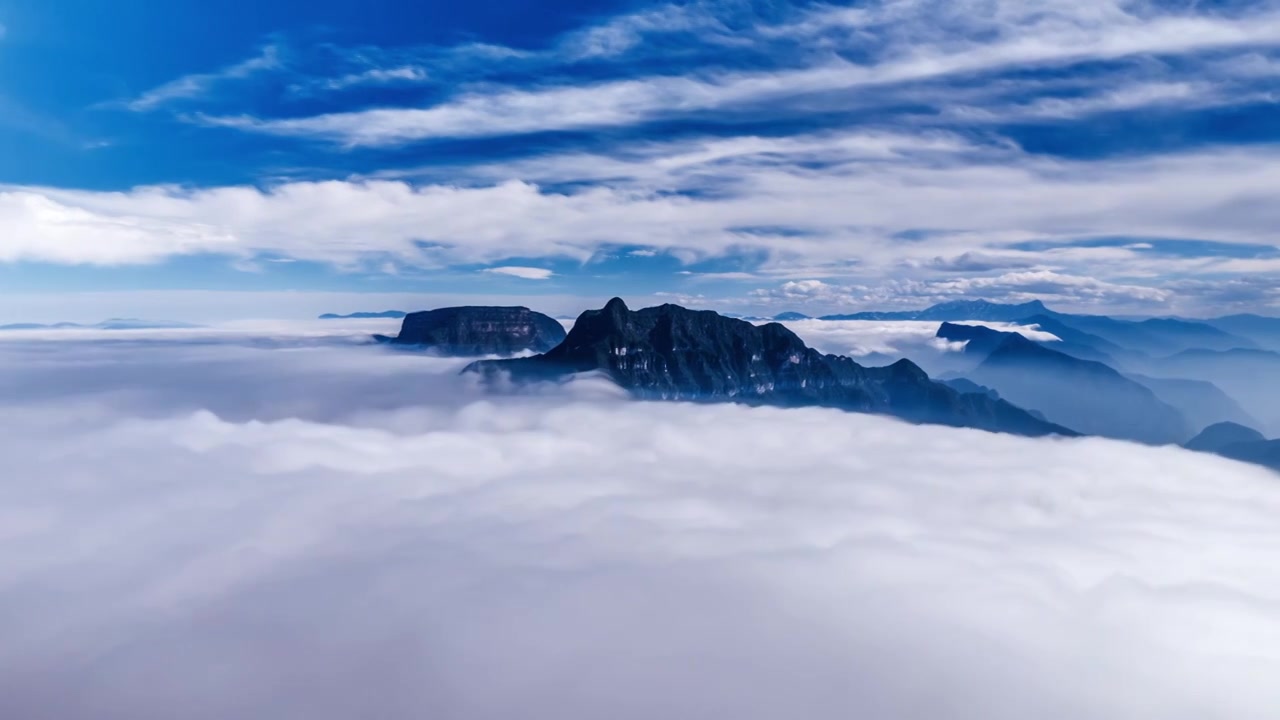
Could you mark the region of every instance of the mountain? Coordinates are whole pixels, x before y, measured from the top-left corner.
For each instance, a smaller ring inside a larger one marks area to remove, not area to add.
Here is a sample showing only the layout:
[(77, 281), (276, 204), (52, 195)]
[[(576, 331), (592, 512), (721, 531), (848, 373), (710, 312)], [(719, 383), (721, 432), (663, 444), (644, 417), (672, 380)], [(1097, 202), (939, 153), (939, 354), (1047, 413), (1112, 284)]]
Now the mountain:
[(781, 322), (807, 320), (812, 319), (812, 317), (798, 312), (790, 311), (792, 312), (784, 312), (774, 316), (772, 320)]
[(1226, 350), (1238, 348), (1256, 348), (1255, 344), (1248, 339), (1236, 336), (1204, 323), (1170, 318), (1160, 318), (1137, 321), (1117, 319), (1105, 316), (1045, 313), (1066, 326), (1101, 339), (1132, 352), (1152, 356), (1165, 355), (1191, 349)]
[(693, 311), (673, 304), (631, 311), (620, 298), (613, 299), (602, 309), (583, 312), (560, 346), (535, 357), (475, 362), (465, 370), (491, 376), (506, 373), (515, 381), (554, 380), (576, 373), (602, 372), (638, 398), (695, 401), (726, 401), (790, 407), (817, 406), (891, 415), (915, 422), (963, 426), (1035, 436), (1051, 434), (1074, 435), (1072, 431), (1037, 419), (1009, 403), (978, 394), (963, 394), (931, 380), (924, 371), (906, 359), (882, 368), (866, 368), (844, 356), (825, 355), (806, 346), (793, 332), (777, 322), (758, 326), (709, 311)]
[(949, 322), (943, 322), (935, 337), (953, 342), (966, 342), (964, 352), (968, 354), (986, 356), (996, 349), (1010, 333), (1003, 332), (979, 325), (954, 324)]
[(1041, 313), (1016, 320), (1016, 324), (1024, 326), (1033, 326), (1058, 338), (1062, 342), (1051, 344), (1052, 348), (1085, 360), (1091, 360), (1114, 366), (1123, 358), (1134, 352), (1098, 336), (1077, 329), (1060, 320), (1061, 315)]
[(1258, 346), (1269, 350), (1280, 351), (1280, 318), (1269, 317), (1250, 314), (1239, 314), (1206, 320), (1203, 322), (1225, 332), (1251, 340)]
[(395, 339), (375, 335), (378, 340), (396, 345), (420, 347), (433, 350), (442, 354), (460, 356), (493, 355), (509, 355), (527, 351), (543, 352), (554, 347), (566, 338), (564, 328), (558, 321), (524, 307), (504, 307), (466, 306), (411, 313), (405, 316), (400, 333)]
[(1232, 423), (1220, 423), (1206, 429), (1184, 445), (1187, 449), (1216, 454), (1227, 458), (1280, 470), (1280, 440), (1268, 440), (1260, 433), (1252, 428)]
[[(986, 356), (996, 349), (1009, 334), (1016, 334), (1012, 331), (1003, 331), (979, 325), (972, 325), (944, 322), (936, 333), (936, 337), (953, 342), (966, 342), (964, 352), (968, 355)], [(1081, 359), (1093, 360), (1099, 362), (1104, 362), (1111, 357), (1087, 345), (1081, 345), (1071, 341), (1032, 341), (1054, 350)], [(1031, 323), (1018, 323), (1025, 326)]]
[(120, 330), (159, 329), (182, 329), (197, 328), (202, 326), (187, 323), (164, 321), (151, 321), (129, 318), (114, 318), (93, 324), (86, 324), (63, 322), (49, 324), (31, 323), (20, 323), (0, 325), (0, 331), (11, 330), (73, 329)]
[(1049, 420), (1066, 425), (1083, 433), (1156, 444), (1181, 443), (1193, 434), (1187, 421), (1178, 410), (1158, 398), (1152, 391), (1104, 364), (1080, 359), (1048, 348), (1015, 333), (1007, 333), (1002, 341), (968, 377), (974, 382), (994, 389), (1005, 399), (1022, 407), (1041, 411)]
[(1230, 396), (1211, 382), (1177, 378), (1158, 378), (1126, 372), (1126, 376), (1151, 390), (1160, 398), (1175, 408), (1186, 418), (1193, 428), (1204, 428), (1225, 422), (1251, 426), (1256, 426), (1260, 423), (1248, 413)]
[(1208, 427), (1183, 446), (1189, 449), (1204, 452), (1216, 453), (1231, 445), (1243, 443), (1266, 442), (1265, 436), (1250, 427), (1230, 422), (1223, 422)]
[(319, 320), (356, 319), (403, 319), (408, 313), (396, 310), (389, 310), (380, 312), (357, 312), (345, 315), (341, 314), (327, 313), (319, 316)]
[(1050, 312), (1039, 300), (1021, 304), (1006, 304), (994, 303), (984, 300), (954, 301), (938, 304), (922, 310), (882, 312), (865, 312), (842, 315), (829, 315), (819, 318), (825, 320), (912, 320), (935, 321), (958, 321), (971, 320), (1001, 322), (1012, 322), (1022, 317)]
[(1275, 470), (1280, 470), (1280, 440), (1265, 440), (1258, 442), (1246, 442), (1231, 444), (1220, 449), (1216, 452), (1221, 456), (1240, 461), (1263, 466)]
[(1230, 395), (1248, 414), (1259, 421), (1258, 429), (1271, 434), (1280, 433), (1280, 353), (1261, 350), (1236, 349), (1227, 351), (1189, 350), (1165, 357), (1150, 359), (1142, 365), (1143, 373), (1150, 376), (1191, 378), (1212, 383)]

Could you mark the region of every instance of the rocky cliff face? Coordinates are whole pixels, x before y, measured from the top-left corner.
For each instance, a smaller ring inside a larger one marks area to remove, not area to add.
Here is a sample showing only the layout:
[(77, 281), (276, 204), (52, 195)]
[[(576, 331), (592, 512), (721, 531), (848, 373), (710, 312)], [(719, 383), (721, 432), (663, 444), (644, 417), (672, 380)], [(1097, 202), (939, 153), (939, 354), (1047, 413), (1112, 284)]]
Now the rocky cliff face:
[(706, 311), (694, 311), (670, 304), (631, 312), (621, 299), (613, 299), (601, 310), (583, 312), (564, 342), (539, 357), (475, 363), (466, 370), (488, 374), (509, 373), (514, 381), (551, 379), (578, 372), (601, 371), (639, 398), (696, 401), (730, 401), (783, 406), (820, 406), (898, 416), (913, 421), (972, 427), (1030, 435), (1073, 434), (1069, 430), (1037, 419), (1013, 405), (979, 394), (964, 394), (929, 379), (922, 369), (905, 360), (883, 368), (865, 368), (847, 357), (825, 355), (806, 346), (795, 334), (777, 322), (759, 326)]
[(408, 314), (404, 319), (400, 333), (396, 338), (378, 338), (396, 345), (417, 346), (444, 354), (462, 356), (498, 354), (508, 355), (526, 351), (544, 352), (553, 348), (565, 339), (566, 333), (562, 325), (552, 318), (524, 307), (452, 307)]

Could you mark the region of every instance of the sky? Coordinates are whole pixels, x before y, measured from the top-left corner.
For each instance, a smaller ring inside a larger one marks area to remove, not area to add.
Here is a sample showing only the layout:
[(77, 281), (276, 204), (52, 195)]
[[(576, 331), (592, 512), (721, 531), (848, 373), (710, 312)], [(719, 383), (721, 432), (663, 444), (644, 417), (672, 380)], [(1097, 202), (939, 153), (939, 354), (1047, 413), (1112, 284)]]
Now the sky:
[(829, 410), (637, 402), (603, 379), (581, 378), (510, 394), (486, 392), (451, 359), (370, 347), (364, 340), (377, 323), (310, 321), (191, 331), (152, 330), (102, 337), (76, 333), (0, 336), (0, 637), (0, 716), (32, 720), (136, 720), (254, 718), (423, 718), (866, 718), (873, 720), (1074, 718), (1269, 719), (1280, 701), (1280, 564), (1280, 485), (1271, 471), (1191, 451), (1090, 438), (1026, 438)]
[(277, 316), (508, 300), (568, 315), (613, 296), (759, 314), (909, 308), (965, 297), (1018, 302), (1035, 296), (1063, 310), (1201, 316), (1239, 312), (1280, 313), (1280, 124), (1275, 121), (1280, 72), (1280, 2), (1221, 0), (883, 0), (848, 4), (735, 0), (677, 3), (503, 0), (492, 3), (267, 0), (233, 8), (189, 0), (0, 0), (0, 320), (97, 320), (119, 314), (185, 319)]

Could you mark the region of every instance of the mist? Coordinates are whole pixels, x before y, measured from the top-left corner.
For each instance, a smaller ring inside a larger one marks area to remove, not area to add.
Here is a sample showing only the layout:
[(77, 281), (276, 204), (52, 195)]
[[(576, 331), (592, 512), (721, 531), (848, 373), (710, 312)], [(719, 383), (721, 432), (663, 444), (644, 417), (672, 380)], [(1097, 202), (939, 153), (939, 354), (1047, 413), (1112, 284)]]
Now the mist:
[(324, 334), (244, 332), (197, 338), (140, 333), (123, 340), (69, 335), (0, 341), (0, 638), (0, 716), (37, 720), (203, 718), (924, 718), (1263, 718), (1280, 706), (1280, 483), (1269, 471), (1207, 455), (1099, 439), (1030, 439), (824, 410), (634, 402), (599, 377), (500, 395), (457, 373), (465, 362), (364, 345), (363, 325)]

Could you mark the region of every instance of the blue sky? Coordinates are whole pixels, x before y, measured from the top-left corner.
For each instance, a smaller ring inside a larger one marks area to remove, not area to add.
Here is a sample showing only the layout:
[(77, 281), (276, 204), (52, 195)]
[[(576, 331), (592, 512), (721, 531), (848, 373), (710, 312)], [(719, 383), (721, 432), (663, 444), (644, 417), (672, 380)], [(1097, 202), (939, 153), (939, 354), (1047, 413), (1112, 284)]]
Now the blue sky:
[[(1124, 2), (1120, 0), (890, 0), (849, 4), (762, 2), (260, 2), (235, 8), (194, 1), (0, 0), (0, 294), (7, 318), (38, 302), (46, 314), (81, 314), (121, 307), (163, 316), (165, 292), (241, 308), (239, 297), (312, 294), (316, 307), (341, 299), (352, 310), (448, 298), (471, 302), (516, 298), (586, 306), (612, 295), (750, 312), (911, 307), (968, 296), (1018, 302), (1034, 295), (1065, 309), (1145, 313), (1280, 312), (1280, 120), (1280, 2)], [(50, 297), (68, 297), (65, 313)]]

